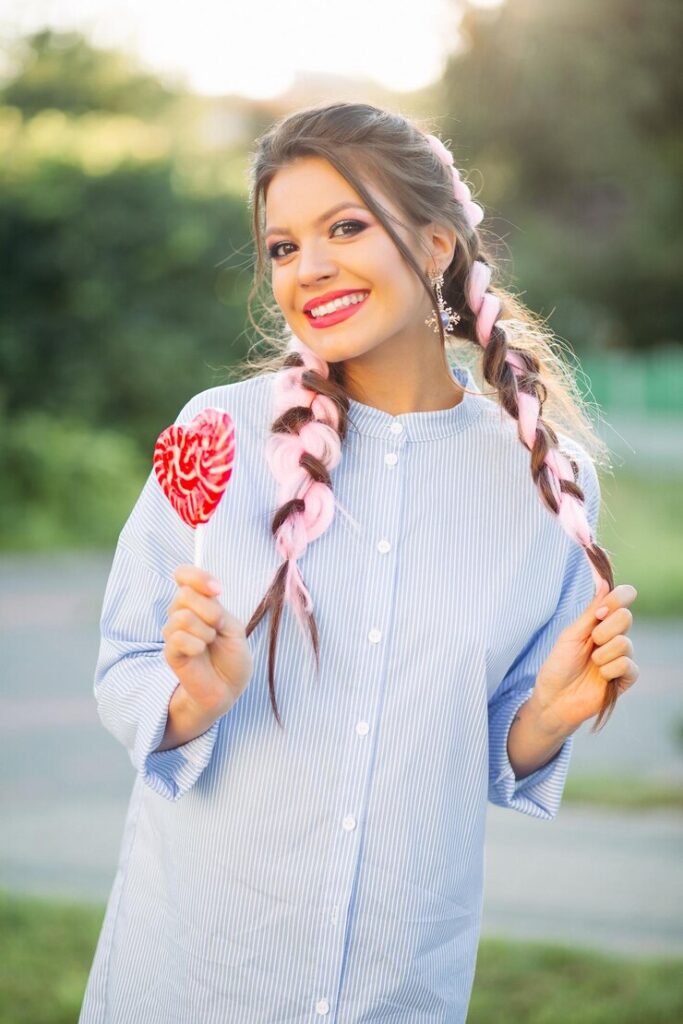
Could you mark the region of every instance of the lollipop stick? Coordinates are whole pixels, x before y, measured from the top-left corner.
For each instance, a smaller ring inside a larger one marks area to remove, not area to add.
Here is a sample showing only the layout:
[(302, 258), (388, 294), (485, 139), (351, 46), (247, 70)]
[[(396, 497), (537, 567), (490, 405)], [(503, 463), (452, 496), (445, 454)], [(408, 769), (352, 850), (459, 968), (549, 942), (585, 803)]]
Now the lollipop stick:
[(204, 528), (205, 524), (198, 524), (195, 529), (194, 534), (194, 566), (201, 568), (203, 550)]

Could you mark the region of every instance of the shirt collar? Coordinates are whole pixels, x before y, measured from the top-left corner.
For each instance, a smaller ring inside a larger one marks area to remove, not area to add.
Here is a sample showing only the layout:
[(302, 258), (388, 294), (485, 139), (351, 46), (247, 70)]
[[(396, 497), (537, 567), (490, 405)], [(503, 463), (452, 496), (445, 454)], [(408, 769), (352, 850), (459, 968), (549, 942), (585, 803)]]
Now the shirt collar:
[(464, 393), (462, 401), (452, 408), (430, 411), (415, 411), (394, 416), (387, 412), (351, 399), (349, 400), (348, 429), (358, 434), (387, 439), (397, 431), (396, 424), (401, 424), (407, 441), (428, 441), (445, 437), (463, 430), (478, 418), (486, 401), (476, 384), (470, 370), (465, 367), (451, 366), (451, 373), (462, 386), (477, 394)]

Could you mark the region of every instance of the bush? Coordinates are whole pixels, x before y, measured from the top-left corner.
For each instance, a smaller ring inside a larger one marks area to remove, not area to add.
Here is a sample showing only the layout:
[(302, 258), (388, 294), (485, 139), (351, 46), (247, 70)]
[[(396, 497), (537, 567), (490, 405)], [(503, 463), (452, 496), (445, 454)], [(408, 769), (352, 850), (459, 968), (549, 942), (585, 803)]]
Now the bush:
[(40, 412), (28, 412), (13, 419), (0, 415), (3, 443), (0, 447), (0, 471), (3, 499), (0, 505), (0, 549), (7, 551), (31, 550), (38, 551), (74, 547), (111, 547), (139, 494), (150, 468), (133, 441), (112, 431), (92, 428), (73, 418), (59, 419)]

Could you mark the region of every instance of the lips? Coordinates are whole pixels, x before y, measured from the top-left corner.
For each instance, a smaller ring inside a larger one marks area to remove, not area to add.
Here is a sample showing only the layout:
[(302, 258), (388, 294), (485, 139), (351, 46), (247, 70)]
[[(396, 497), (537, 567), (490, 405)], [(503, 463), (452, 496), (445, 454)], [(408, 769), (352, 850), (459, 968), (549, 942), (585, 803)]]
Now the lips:
[(357, 288), (343, 290), (331, 291), (311, 300), (304, 305), (303, 310), (305, 314), (310, 314), (311, 310), (317, 306), (326, 304), (337, 299), (347, 295), (357, 294), (363, 292), (367, 292), (366, 289)]
[(312, 327), (319, 328), (330, 327), (352, 316), (365, 305), (370, 294), (369, 291), (361, 301), (345, 307), (343, 306), (336, 310), (323, 316), (313, 317), (312, 313), (306, 313), (307, 318)]

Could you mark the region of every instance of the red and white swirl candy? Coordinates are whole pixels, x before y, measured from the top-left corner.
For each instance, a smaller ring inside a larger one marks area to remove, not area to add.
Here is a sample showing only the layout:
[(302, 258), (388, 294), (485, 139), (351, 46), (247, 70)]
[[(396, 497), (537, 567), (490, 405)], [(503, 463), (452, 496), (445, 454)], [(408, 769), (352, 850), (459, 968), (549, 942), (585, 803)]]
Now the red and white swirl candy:
[[(235, 451), (235, 433), (233, 421), (227, 412), (207, 407), (186, 425), (171, 425), (160, 434), (155, 444), (153, 464), (156, 475), (167, 498), (182, 520), (195, 529), (209, 521), (224, 493), (233, 471)], [(196, 551), (194, 564), (199, 564)]]

